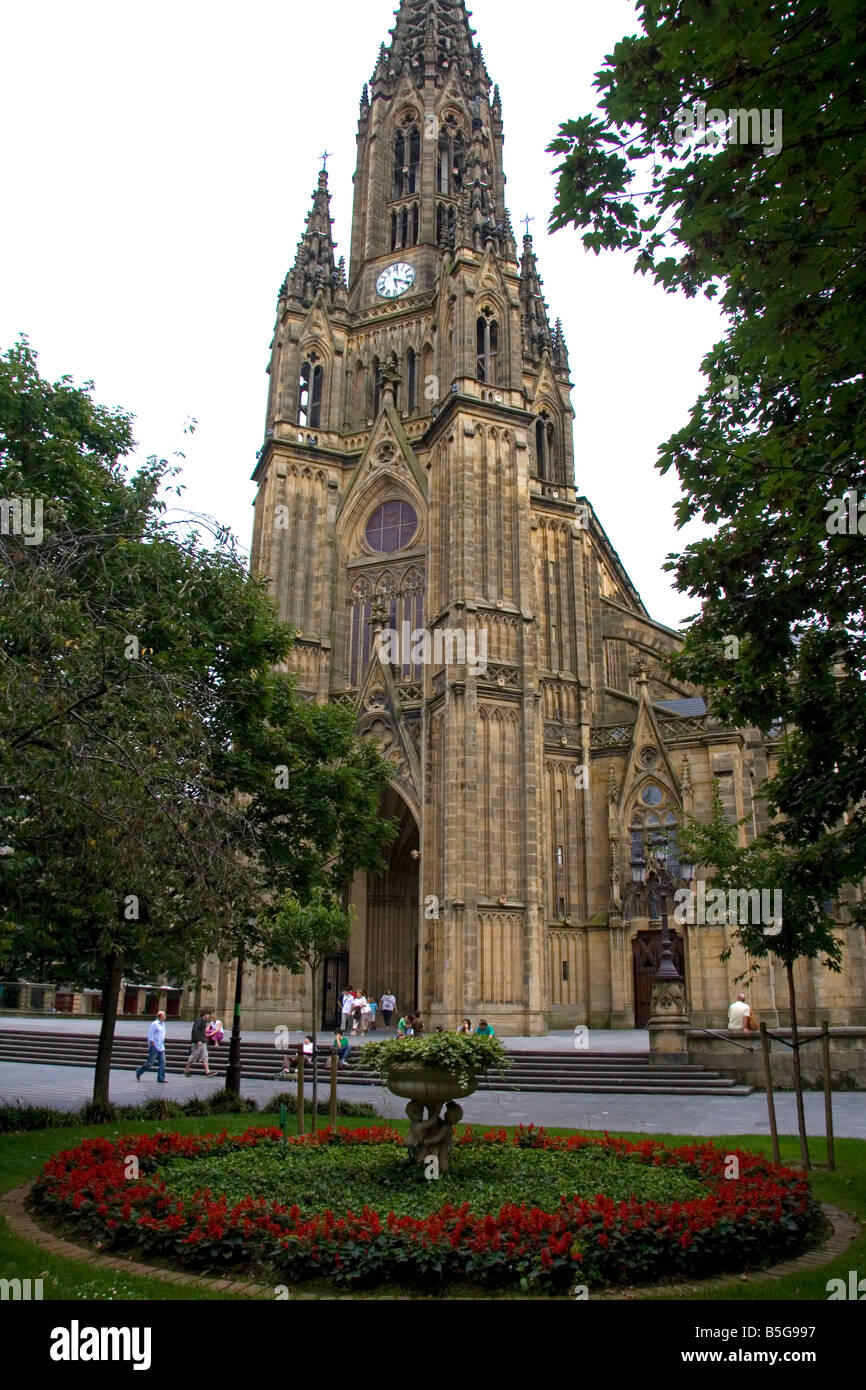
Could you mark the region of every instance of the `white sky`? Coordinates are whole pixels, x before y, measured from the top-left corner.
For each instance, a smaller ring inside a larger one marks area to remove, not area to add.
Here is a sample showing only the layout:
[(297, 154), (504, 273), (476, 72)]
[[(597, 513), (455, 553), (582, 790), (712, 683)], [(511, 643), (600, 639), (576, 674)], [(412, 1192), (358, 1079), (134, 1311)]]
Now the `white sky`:
[[(254, 489), (249, 480), (263, 436), (268, 360), (278, 290), (304, 226), (324, 149), (329, 149), (334, 233), (348, 262), (358, 100), (398, 8), (395, 0), (247, 0), (243, 6), (221, 0), (34, 0), (7, 2), (0, 13), (0, 103), (4, 130), (3, 209), (0, 224), (0, 348), (27, 332), (45, 375), (95, 380), (97, 399), (134, 413), (141, 457), (184, 449), (185, 506), (214, 515), (249, 545)], [(658, 444), (683, 424), (702, 386), (699, 360), (723, 332), (718, 311), (705, 301), (671, 297), (634, 273), (624, 254), (587, 255), (574, 231), (545, 235), (554, 192), (553, 159), (544, 150), (562, 122), (594, 107), (593, 77), (618, 39), (637, 28), (632, 0), (474, 0), (473, 23), (503, 100), (508, 203), (519, 239), (519, 220), (529, 212), (551, 318), (562, 317), (571, 356), (578, 486), (588, 495), (653, 617), (677, 627), (695, 606), (673, 590), (661, 567), (668, 552), (681, 547), (671, 514), (679, 486), (653, 469)], [(200, 421), (192, 441), (182, 435), (187, 417)]]

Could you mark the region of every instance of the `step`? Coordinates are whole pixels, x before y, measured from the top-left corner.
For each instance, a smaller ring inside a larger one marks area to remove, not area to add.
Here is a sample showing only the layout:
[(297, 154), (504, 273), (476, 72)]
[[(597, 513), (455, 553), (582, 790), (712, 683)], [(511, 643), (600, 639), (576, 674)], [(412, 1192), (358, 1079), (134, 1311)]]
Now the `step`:
[[(592, 1082), (563, 1081), (557, 1078), (516, 1084), (492, 1078), (479, 1083), (478, 1090), (520, 1093), (674, 1095), (699, 1096), (725, 1095), (738, 1096), (751, 1094), (752, 1088), (739, 1085), (727, 1078), (683, 1078), (678, 1082), (662, 1074), (650, 1082), (648, 1078), (641, 1083), (608, 1078)], [(381, 1078), (372, 1072), (360, 1073), (350, 1066), (340, 1073), (340, 1084), (370, 1087), (381, 1087)], [(242, 1062), (243, 1074), (250, 1080), (277, 1080), (272, 1068), (261, 1068)], [(72, 1067), (82, 1065), (85, 1059), (62, 1056), (46, 1064)], [(113, 1060), (112, 1065), (115, 1070), (135, 1071), (138, 1062), (119, 1063)], [(168, 1076), (178, 1076), (183, 1070), (182, 1062), (167, 1065)], [(327, 1083), (330, 1078), (330, 1068), (318, 1072), (320, 1082)], [(225, 1071), (211, 1066), (211, 1075), (217, 1079), (224, 1079)], [(31, 1057), (0, 1058), (8, 1062), (38, 1060)], [(293, 1077), (285, 1079), (287, 1089), (296, 1082)], [(197, 1070), (193, 1074), (199, 1079), (204, 1074)]]
[[(648, 1053), (627, 1053), (511, 1052), (508, 1067), (495, 1069), (479, 1082), (478, 1090), (520, 1093), (676, 1095), (701, 1096), (750, 1094), (752, 1090), (698, 1064), (682, 1063), (668, 1067), (657, 1066)], [(0, 1031), (0, 1061), (37, 1063), (56, 1066), (91, 1066), (95, 1063), (98, 1039), (95, 1034)], [(283, 1056), (295, 1057), (297, 1044), (277, 1050), (265, 1042), (241, 1043), (241, 1071), (249, 1080), (283, 1081), (287, 1089), (295, 1083), (296, 1077), (281, 1078), (276, 1074)], [(145, 1055), (143, 1038), (115, 1036), (112, 1043), (111, 1065), (116, 1069), (131, 1071), (141, 1065)], [(361, 1087), (381, 1087), (381, 1076), (363, 1061), (363, 1047), (352, 1050), (349, 1066), (340, 1070), (340, 1083)], [(177, 1075), (186, 1067), (190, 1044), (183, 1039), (169, 1039), (165, 1048), (168, 1074)], [(229, 1049), (226, 1044), (209, 1052), (209, 1067), (215, 1079), (225, 1079)], [(332, 1048), (325, 1043), (318, 1054), (317, 1080), (325, 1085), (329, 1082)], [(304, 1072), (311, 1081), (312, 1069), (308, 1063)], [(192, 1075), (204, 1076), (199, 1064)]]

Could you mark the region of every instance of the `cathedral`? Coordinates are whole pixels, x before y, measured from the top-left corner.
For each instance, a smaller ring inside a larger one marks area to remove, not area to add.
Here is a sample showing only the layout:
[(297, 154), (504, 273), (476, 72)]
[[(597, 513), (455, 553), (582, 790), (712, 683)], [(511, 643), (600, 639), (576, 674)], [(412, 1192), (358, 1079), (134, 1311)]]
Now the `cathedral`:
[[(773, 768), (778, 734), (728, 730), (711, 717), (698, 691), (672, 683), (662, 665), (679, 636), (650, 617), (575, 474), (569, 357), (562, 323), (548, 313), (531, 235), (516, 237), (505, 201), (503, 108), (462, 0), (404, 0), (361, 98), (350, 259), (336, 256), (327, 170), (322, 170), (296, 257), (280, 289), (270, 364), (265, 439), (258, 458), (252, 570), (267, 577), (282, 617), (298, 630), (291, 662), (303, 697), (352, 709), (360, 736), (375, 739), (393, 769), (383, 811), (400, 825), (383, 873), (358, 876), (348, 895), (356, 917), (347, 947), (328, 962), (320, 998), (287, 972), (250, 967), (243, 992), (246, 1028), (333, 1026), (337, 996), (347, 983), (376, 996), (393, 990), (400, 1009), (419, 1007), (429, 1029), (485, 1016), (501, 1035), (543, 1035), (550, 1027), (644, 1027), (661, 948), (658, 899), (633, 884), (632, 863), (663, 841), (676, 871), (676, 828), (684, 814), (709, 819), (715, 787), (731, 819), (760, 831), (765, 811), (758, 790)], [(671, 933), (693, 1027), (722, 1027), (746, 959), (720, 960), (730, 927), (682, 924)], [(839, 919), (846, 950), (842, 976), (807, 962), (797, 971), (803, 1022), (866, 1023), (866, 956), (863, 939)], [(788, 1021), (782, 967), (760, 966), (750, 997), (768, 1024)], [(230, 1017), (235, 967), (212, 962), (205, 996)], [(383, 656), (385, 633), (429, 639), (393, 644)]]

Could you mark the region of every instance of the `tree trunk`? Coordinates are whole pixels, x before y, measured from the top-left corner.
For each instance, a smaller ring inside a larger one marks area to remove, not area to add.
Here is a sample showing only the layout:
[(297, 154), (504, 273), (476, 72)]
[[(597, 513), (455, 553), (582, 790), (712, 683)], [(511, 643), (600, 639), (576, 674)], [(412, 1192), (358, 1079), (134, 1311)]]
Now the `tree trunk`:
[(244, 978), (244, 947), (242, 943), (238, 948), (237, 957), (234, 1001), (232, 1023), (232, 1033), (230, 1041), (225, 1087), (226, 1090), (240, 1096), (241, 1080), (241, 1056), (240, 1052), (241, 1036), (241, 1013)]
[(312, 1105), (311, 1133), (317, 1133), (318, 1078), (317, 1039), (317, 1007), (316, 984), (318, 968), (314, 963), (311, 967), (312, 1010), (312, 1021), (311, 1036), (313, 1048)]
[(799, 1138), (802, 1164), (805, 1170), (809, 1170), (811, 1166), (807, 1138), (799, 1048), (799, 1038), (797, 1021), (795, 989), (792, 962), (788, 961), (786, 967), (791, 1017), (793, 1052), (793, 1068), (796, 1097)]
[(118, 999), (123, 970), (124, 953), (118, 952), (105, 960), (105, 974), (102, 995), (102, 1017), (97, 1049), (92, 1100), (95, 1104), (110, 1104), (109, 1096), (111, 1056), (118, 1009)]

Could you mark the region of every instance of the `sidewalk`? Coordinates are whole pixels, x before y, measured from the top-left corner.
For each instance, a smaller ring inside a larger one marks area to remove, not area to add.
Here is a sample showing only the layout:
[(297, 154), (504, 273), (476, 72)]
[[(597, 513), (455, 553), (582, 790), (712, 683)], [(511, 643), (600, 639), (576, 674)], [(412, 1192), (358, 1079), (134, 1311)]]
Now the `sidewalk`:
[[(552, 1127), (649, 1133), (657, 1132), (696, 1137), (743, 1134), (768, 1135), (767, 1105), (761, 1092), (745, 1097), (630, 1096), (597, 1094), (587, 1096), (544, 1093), (479, 1092), (463, 1101), (464, 1122), (492, 1127), (532, 1123)], [(91, 1099), (93, 1076), (91, 1068), (59, 1067), (5, 1062), (0, 1065), (0, 1103), (20, 1102), (77, 1110)], [(131, 1071), (111, 1071), (110, 1096), (116, 1104), (139, 1104), (152, 1096), (180, 1101), (213, 1093), (221, 1083), (168, 1072), (169, 1085), (156, 1089), (155, 1074), (146, 1074), (139, 1084)], [(866, 1139), (866, 1106), (862, 1092), (834, 1093), (833, 1107), (836, 1136)], [(406, 1104), (383, 1088), (340, 1085), (337, 1093), (342, 1100), (370, 1102), (384, 1120), (404, 1117)], [(779, 1133), (796, 1134), (795, 1096), (790, 1092), (775, 1096)], [(816, 1137), (824, 1134), (823, 1094), (810, 1092), (804, 1096), (808, 1131)], [(242, 1093), (261, 1104), (279, 1090), (296, 1090), (292, 1083), (242, 1082)], [(320, 1098), (327, 1098), (328, 1086), (320, 1086)]]

